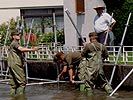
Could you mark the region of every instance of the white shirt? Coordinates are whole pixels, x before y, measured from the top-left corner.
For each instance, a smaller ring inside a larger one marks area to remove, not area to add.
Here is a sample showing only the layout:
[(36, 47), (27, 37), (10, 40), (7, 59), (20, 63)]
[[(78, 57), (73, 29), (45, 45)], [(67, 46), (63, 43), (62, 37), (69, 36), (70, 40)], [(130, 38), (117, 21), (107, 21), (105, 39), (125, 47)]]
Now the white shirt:
[(97, 15), (95, 16), (94, 21), (94, 29), (96, 33), (104, 32), (104, 31), (108, 29), (109, 25), (110, 25), (114, 22), (116, 21), (112, 18), (111, 17), (108, 13), (102, 13), (100, 17)]

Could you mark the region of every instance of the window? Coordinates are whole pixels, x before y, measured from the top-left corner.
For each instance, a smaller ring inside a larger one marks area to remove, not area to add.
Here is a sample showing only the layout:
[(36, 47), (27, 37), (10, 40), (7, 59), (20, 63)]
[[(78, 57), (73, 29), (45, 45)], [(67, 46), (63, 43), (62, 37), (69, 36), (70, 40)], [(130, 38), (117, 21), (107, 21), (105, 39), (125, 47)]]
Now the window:
[(53, 31), (53, 25), (52, 27), (53, 21), (53, 13), (55, 10), (56, 18), (57, 29), (61, 30), (62, 28), (63, 30), (64, 24), (63, 9), (64, 8), (46, 8), (44, 9), (23, 9), (19, 10), (21, 11), (21, 16), (23, 16), (26, 24), (28, 26), (30, 26), (32, 18), (33, 20), (34, 18), (34, 23), (38, 28), (39, 30), (42, 29), (41, 33), (42, 32), (44, 33), (51, 32)]

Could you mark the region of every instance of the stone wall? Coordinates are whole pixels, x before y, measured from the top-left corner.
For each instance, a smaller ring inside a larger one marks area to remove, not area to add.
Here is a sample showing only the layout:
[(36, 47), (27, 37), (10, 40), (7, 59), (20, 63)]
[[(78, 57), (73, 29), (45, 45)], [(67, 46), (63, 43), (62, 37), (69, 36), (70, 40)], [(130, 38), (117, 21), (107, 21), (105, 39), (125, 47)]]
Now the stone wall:
[[(34, 61), (36, 60), (32, 61), (30, 59), (27, 63), (28, 71), (28, 76), (32, 78), (48, 79), (55, 80), (57, 79), (57, 65), (50, 60), (40, 61)], [(117, 65), (116, 68), (112, 82), (112, 87), (114, 87), (115, 88), (125, 77), (132, 69), (133, 67), (133, 65)], [(112, 70), (114, 66), (113, 64), (105, 63), (103, 67), (105, 74), (107, 78), (107, 80), (109, 80), (111, 76), (112, 72)], [(126, 86), (126, 89), (133, 89), (133, 74), (131, 74), (128, 78), (122, 85), (121, 87), (125, 88)], [(5, 66), (6, 67), (7, 67), (7, 62), (5, 61), (4, 60)], [(3, 68), (5, 69), (7, 68), (5, 68)]]
[[(57, 65), (51, 61), (29, 61), (28, 63), (29, 75), (30, 77), (43, 78), (56, 80), (57, 76)], [(129, 72), (133, 67), (132, 65), (117, 65), (116, 68), (112, 82), (112, 86), (115, 87), (120, 83)], [(114, 65), (112, 64), (104, 64), (104, 67), (103, 68), (106, 76), (108, 80), (110, 79)], [(122, 86), (125, 87), (133, 87), (133, 75), (130, 75), (126, 81), (124, 82)]]
[[(133, 66), (133, 65), (117, 65), (116, 68), (112, 82), (112, 86), (115, 87), (123, 80), (128, 73), (132, 70)], [(109, 80), (111, 76), (114, 65), (112, 64), (105, 64), (104, 67), (104, 71), (107, 78)], [(124, 87), (132, 87), (133, 89), (133, 75), (132, 73), (122, 85)]]

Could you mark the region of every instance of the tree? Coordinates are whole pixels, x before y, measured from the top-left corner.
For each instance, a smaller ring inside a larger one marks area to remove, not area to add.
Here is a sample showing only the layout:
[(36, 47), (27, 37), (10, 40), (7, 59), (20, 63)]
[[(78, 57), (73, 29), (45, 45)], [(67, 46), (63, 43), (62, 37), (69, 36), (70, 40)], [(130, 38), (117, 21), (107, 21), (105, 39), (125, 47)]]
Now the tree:
[[(6, 22), (1, 25), (0, 26), (0, 45), (4, 45), (4, 43), (6, 36), (7, 32), (11, 33), (10, 32), (10, 30), (14, 29), (16, 27), (16, 23), (14, 19), (15, 18), (11, 18), (10, 20)], [(5, 45), (11, 44), (10, 43), (10, 36), (9, 38), (10, 33), (7, 38), (7, 40)], [(8, 29), (9, 26), (9, 31)]]
[[(115, 44), (116, 45), (120, 44), (123, 34), (125, 27), (125, 25), (127, 21), (129, 13), (133, 13), (133, 0), (104, 0), (105, 3), (107, 8), (107, 11), (111, 14), (112, 11), (114, 14), (114, 18), (115, 18), (117, 22), (115, 26), (113, 31), (116, 37)], [(133, 15), (132, 15), (129, 22), (129, 26), (128, 26), (126, 34), (124, 43), (122, 44), (124, 45), (128, 45), (128, 46), (133, 44), (132, 38), (131, 38), (133, 35), (133, 28), (132, 30), (133, 22)]]

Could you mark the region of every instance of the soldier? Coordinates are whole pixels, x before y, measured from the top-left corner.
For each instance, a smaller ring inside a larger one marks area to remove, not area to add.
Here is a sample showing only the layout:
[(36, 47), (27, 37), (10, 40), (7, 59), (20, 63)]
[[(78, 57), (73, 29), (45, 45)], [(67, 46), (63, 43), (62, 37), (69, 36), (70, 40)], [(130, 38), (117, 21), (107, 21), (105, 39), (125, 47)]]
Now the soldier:
[(105, 89), (107, 93), (111, 94), (110, 93), (112, 92), (112, 88), (111, 87), (108, 83), (105, 77), (103, 70), (103, 64), (102, 60), (107, 59), (108, 55), (108, 52), (106, 47), (102, 44), (97, 42), (97, 37), (98, 39), (97, 33), (93, 32), (91, 32), (90, 34), (89, 32), (89, 37), (91, 42), (89, 43), (84, 44), (84, 48), (81, 54), (84, 59), (79, 65), (78, 75), (80, 80), (83, 81), (84, 81), (85, 85), (85, 90), (87, 94), (87, 96), (93, 95), (93, 89), (96, 84), (98, 84), (100, 87)]
[(17, 88), (18, 90), (18, 94), (23, 94), (25, 90), (26, 82), (24, 62), (24, 52), (32, 51), (36, 51), (39, 49), (37, 48), (25, 48), (23, 47), (19, 44), (20, 36), (19, 32), (17, 30), (13, 30), (11, 33), (12, 41), (10, 45), (8, 57), (8, 63), (10, 74), (11, 89), (10, 94), (13, 95), (17, 93)]
[(55, 61), (58, 65), (59, 64), (63, 63), (63, 69), (59, 75), (58, 74), (58, 78), (61, 78), (64, 74), (64, 73), (68, 71), (66, 70), (68, 70), (70, 81), (70, 83), (74, 83), (74, 79), (76, 74), (75, 72), (76, 70), (76, 66), (77, 68), (82, 58), (81, 57), (81, 53), (79, 52), (70, 52), (67, 54), (62, 53), (64, 52), (57, 52), (57, 53), (54, 58), (54, 63)]

